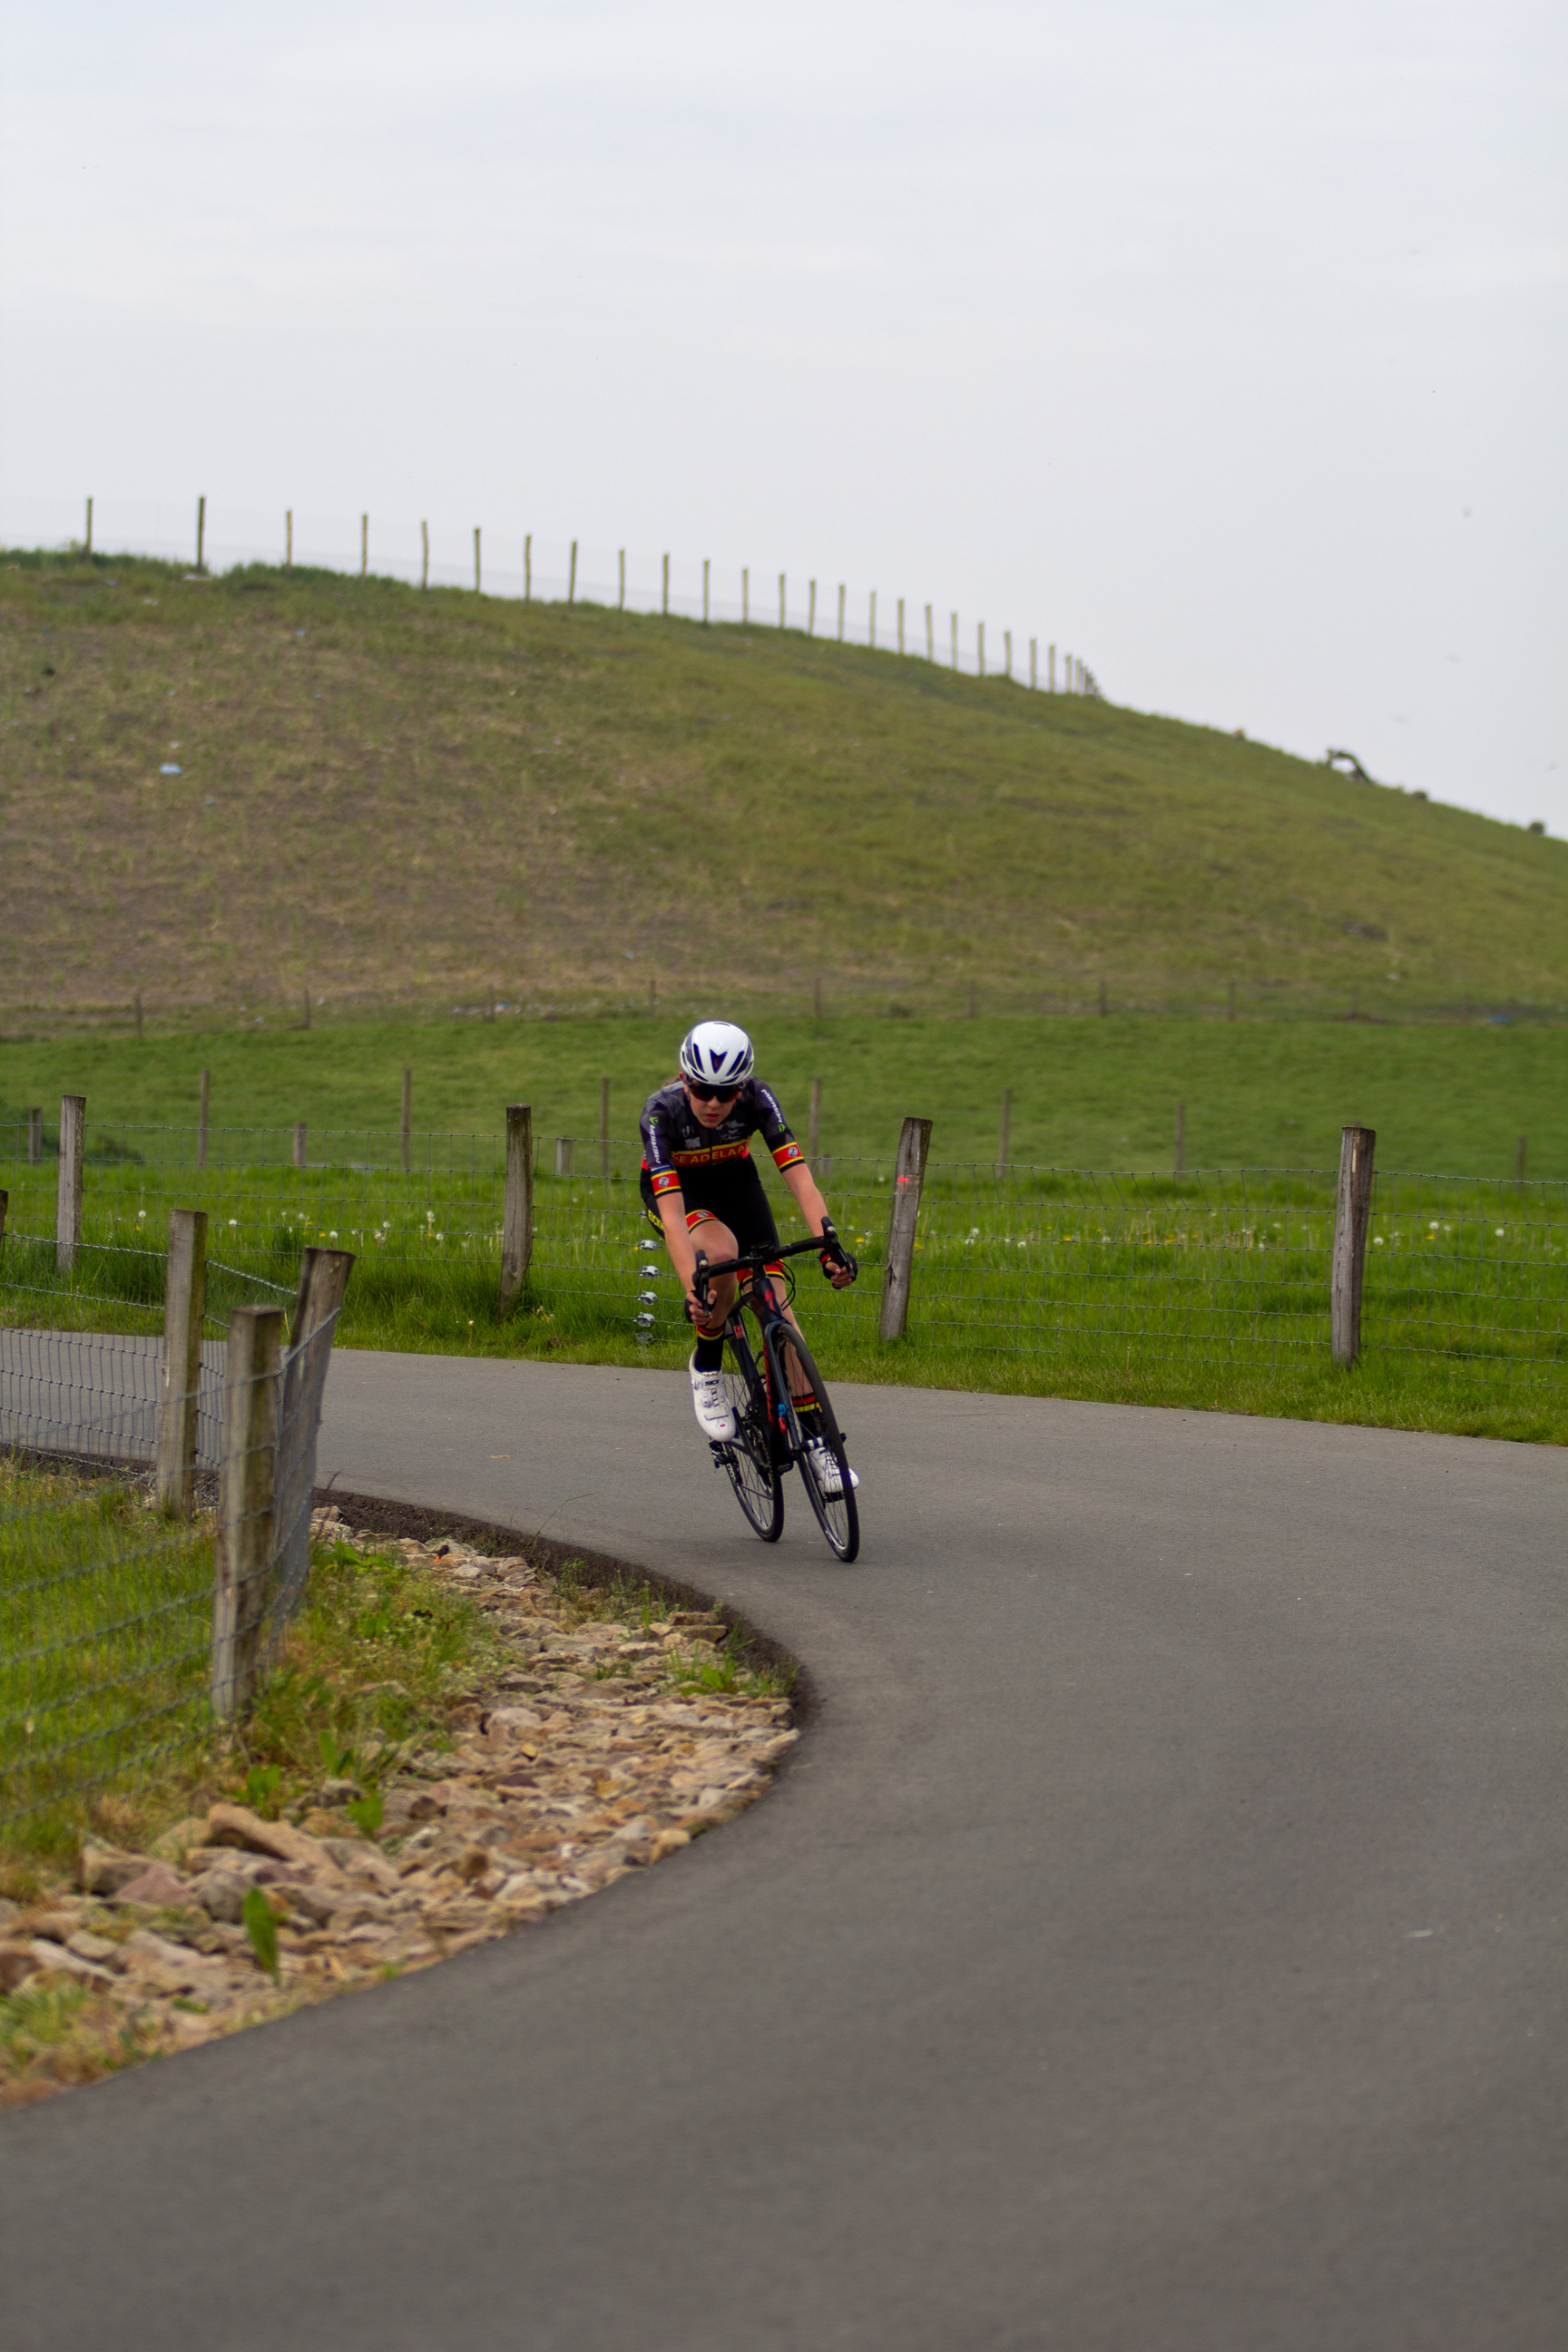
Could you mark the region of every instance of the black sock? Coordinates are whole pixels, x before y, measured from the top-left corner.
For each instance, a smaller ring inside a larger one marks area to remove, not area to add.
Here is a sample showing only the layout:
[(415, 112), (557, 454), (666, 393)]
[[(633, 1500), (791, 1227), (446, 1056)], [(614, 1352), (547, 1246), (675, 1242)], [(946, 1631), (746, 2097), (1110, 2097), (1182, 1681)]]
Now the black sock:
[(791, 1400), (804, 1436), (809, 1439), (821, 1434), (820, 1405), (816, 1398), (812, 1397)]
[(700, 1333), (696, 1337), (694, 1368), (700, 1373), (710, 1373), (721, 1370), (723, 1354), (723, 1334), (710, 1339)]

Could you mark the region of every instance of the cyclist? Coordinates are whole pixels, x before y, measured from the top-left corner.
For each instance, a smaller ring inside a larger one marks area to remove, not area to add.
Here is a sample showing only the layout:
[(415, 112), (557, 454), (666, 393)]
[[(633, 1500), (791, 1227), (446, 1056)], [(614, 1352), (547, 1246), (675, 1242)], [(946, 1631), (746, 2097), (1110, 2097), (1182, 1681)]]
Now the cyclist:
[[(808, 1226), (824, 1238), (823, 1270), (839, 1289), (856, 1279), (857, 1263), (841, 1250), (824, 1200), (774, 1095), (755, 1077), (752, 1042), (742, 1029), (723, 1021), (703, 1021), (689, 1031), (679, 1049), (679, 1076), (650, 1095), (641, 1115), (641, 1192), (648, 1219), (662, 1234), (671, 1263), (686, 1291), (686, 1310), (696, 1329), (696, 1344), (689, 1366), (696, 1419), (709, 1439), (722, 1443), (735, 1436), (735, 1423), (721, 1378), (723, 1332), (741, 1279), (733, 1275), (713, 1278), (709, 1286), (710, 1306), (700, 1307), (693, 1291), (698, 1244), (712, 1261), (779, 1243), (774, 1219), (749, 1148), (752, 1134), (761, 1132)], [(809, 1425), (818, 1411), (814, 1399), (795, 1397), (796, 1410), (806, 1443), (823, 1444)], [(840, 1491), (837, 1460), (829, 1454), (821, 1479), (823, 1492)], [(773, 1296), (788, 1313), (780, 1283), (773, 1281)], [(766, 1270), (782, 1278), (782, 1265)]]

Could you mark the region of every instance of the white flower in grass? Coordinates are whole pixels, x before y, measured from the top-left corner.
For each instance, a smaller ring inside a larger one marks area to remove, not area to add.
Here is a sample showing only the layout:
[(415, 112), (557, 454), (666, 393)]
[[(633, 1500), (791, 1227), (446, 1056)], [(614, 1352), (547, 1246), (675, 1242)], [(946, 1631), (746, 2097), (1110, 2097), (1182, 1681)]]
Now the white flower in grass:
[(1504, 1237), (1505, 1232), (1504, 1228), (1500, 1227), (1495, 1229), (1497, 1237)]
[(1376, 1234), (1373, 1238), (1373, 1246), (1384, 1246), (1384, 1237)]
[(232, 1230), (237, 1229), (237, 1219), (231, 1218), (228, 1222), (229, 1228)]
[(337, 1231), (334, 1229), (329, 1233), (329, 1238), (335, 1239), (339, 1237)]

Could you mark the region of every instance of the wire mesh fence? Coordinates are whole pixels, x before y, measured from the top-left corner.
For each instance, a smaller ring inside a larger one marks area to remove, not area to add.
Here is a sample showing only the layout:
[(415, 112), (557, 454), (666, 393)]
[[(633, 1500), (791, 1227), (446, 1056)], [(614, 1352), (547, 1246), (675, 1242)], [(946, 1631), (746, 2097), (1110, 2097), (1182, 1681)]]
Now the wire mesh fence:
[[(911, 1275), (909, 1337), (916, 1345), (1076, 1361), (1285, 1365), (1326, 1360), (1336, 1175), (1332, 1170), (1210, 1170), (1181, 1177), (933, 1160), (926, 1171)], [(205, 1207), (230, 1282), (258, 1286), (243, 1296), (284, 1296), (296, 1278), (301, 1249), (318, 1242), (358, 1253), (353, 1315), (373, 1318), (416, 1300), (437, 1333), (458, 1329), (493, 1302), (504, 1223), (506, 1164), (498, 1133), (420, 1136), (416, 1164), (404, 1169), (397, 1132), (310, 1133), (307, 1166), (295, 1166), (293, 1129), (212, 1130), (201, 1168), (192, 1129), (123, 1129), (121, 1157), (87, 1169), (83, 1230), (107, 1256), (157, 1267), (148, 1243), (175, 1202)], [(1363, 1351), (1518, 1382), (1562, 1380), (1568, 1285), (1568, 1184), (1379, 1172), (1374, 1182), (1363, 1287)], [(533, 1156), (531, 1263), (522, 1311), (542, 1313), (565, 1334), (604, 1329), (668, 1340), (683, 1332), (676, 1287), (638, 1194), (638, 1147), (613, 1138), (536, 1138)], [(887, 1155), (822, 1157), (816, 1169), (839, 1228), (873, 1276), (844, 1294), (812, 1285), (802, 1299), (825, 1340), (874, 1341), (894, 1167)], [(47, 1268), (56, 1205), (54, 1171), (0, 1161), (19, 1253), (0, 1281), (26, 1260), (44, 1293), (63, 1278)], [(793, 1202), (763, 1153), (759, 1161), (786, 1238), (801, 1231)]]
[[(143, 1327), (163, 1310), (163, 1264), (152, 1250), (79, 1243), (62, 1267), (36, 1237), (10, 1234), (0, 1251), (0, 1828), (9, 1832), (159, 1766), (247, 1707), (305, 1591), (320, 1412), (338, 1311), (303, 1319), (293, 1348), (283, 1347), (285, 1291), (247, 1269), (221, 1265), (206, 1295), (203, 1330), (226, 1326), (226, 1339), (203, 1338), (195, 1354), (196, 1387), (169, 1395), (163, 1339)], [(206, 1507), (192, 1517), (160, 1511), (152, 1472), (163, 1468), (170, 1428), (188, 1431), (192, 1493)], [(105, 1314), (134, 1327), (108, 1333), (91, 1327)]]

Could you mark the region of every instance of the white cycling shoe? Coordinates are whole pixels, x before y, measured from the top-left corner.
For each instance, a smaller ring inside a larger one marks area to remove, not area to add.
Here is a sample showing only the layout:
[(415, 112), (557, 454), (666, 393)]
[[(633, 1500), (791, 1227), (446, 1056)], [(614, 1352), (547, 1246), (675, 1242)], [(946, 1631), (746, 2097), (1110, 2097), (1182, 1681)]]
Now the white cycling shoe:
[[(819, 1493), (826, 1496), (839, 1496), (843, 1491), (837, 1457), (821, 1437), (808, 1442), (807, 1450), (810, 1456), (810, 1470)], [(858, 1489), (860, 1482), (853, 1467), (849, 1467), (848, 1475), (851, 1490)]]
[(733, 1440), (736, 1431), (734, 1414), (726, 1396), (722, 1373), (718, 1371), (705, 1372), (697, 1370), (694, 1352), (689, 1363), (695, 1416), (701, 1430), (710, 1440), (719, 1443)]

